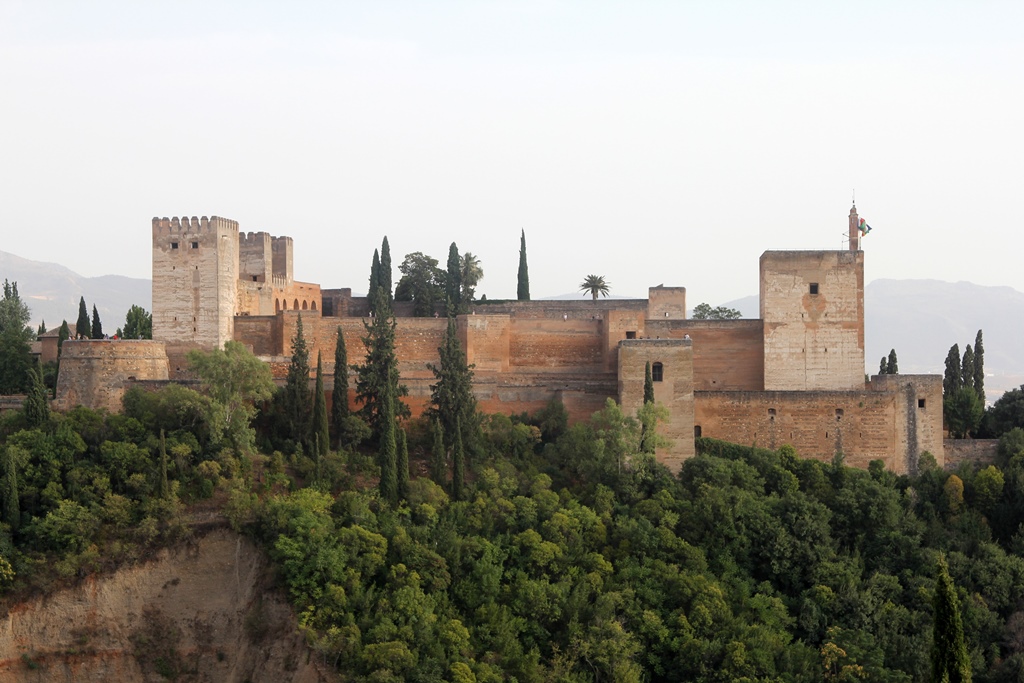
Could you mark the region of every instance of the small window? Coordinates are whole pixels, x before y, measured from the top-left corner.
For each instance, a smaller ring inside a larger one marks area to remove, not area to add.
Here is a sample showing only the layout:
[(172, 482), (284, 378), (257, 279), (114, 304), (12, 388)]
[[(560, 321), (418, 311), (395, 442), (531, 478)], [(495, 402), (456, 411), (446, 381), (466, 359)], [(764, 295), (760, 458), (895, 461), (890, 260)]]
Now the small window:
[(769, 408), (768, 411), (769, 421), (773, 422), (775, 420), (776, 416), (776, 409), (774, 408)]
[(174, 250), (178, 249), (179, 247), (179, 243), (177, 242), (171, 242), (171, 249)]
[(636, 339), (636, 331), (627, 331), (626, 334), (626, 339)]
[(844, 410), (840, 408), (835, 409), (835, 414), (837, 422), (841, 420), (844, 414)]
[(659, 362), (652, 363), (652, 381), (659, 382), (663, 381), (663, 364)]
[(252, 277), (252, 281), (255, 282), (259, 281), (258, 280), (258, 276), (254, 275)]
[(198, 249), (199, 247), (199, 242), (197, 241), (193, 241), (191, 244), (192, 249)]
[(819, 291), (819, 284), (817, 283), (810, 283), (810, 286), (809, 291), (811, 295), (818, 295)]
[(694, 434), (695, 438), (700, 438), (702, 434), (701, 426), (699, 425), (695, 425), (694, 428)]
[(919, 398), (918, 401), (918, 408), (922, 408), (922, 409), (926, 407), (926, 399), (924, 398)]

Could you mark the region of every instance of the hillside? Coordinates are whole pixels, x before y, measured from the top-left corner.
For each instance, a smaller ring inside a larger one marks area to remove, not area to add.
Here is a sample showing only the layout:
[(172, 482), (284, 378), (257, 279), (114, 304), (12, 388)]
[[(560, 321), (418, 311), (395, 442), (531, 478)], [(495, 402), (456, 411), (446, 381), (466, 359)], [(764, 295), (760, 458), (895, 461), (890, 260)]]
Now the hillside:
[(31, 308), (31, 323), (34, 328), (43, 320), (49, 328), (58, 327), (64, 318), (73, 324), (77, 318), (79, 301), (83, 295), (90, 309), (95, 304), (105, 328), (112, 333), (119, 326), (123, 325), (126, 313), (133, 304), (151, 310), (151, 280), (115, 275), (84, 277), (59, 264), (28, 260), (0, 250), (0, 278), (17, 282), (21, 297)]

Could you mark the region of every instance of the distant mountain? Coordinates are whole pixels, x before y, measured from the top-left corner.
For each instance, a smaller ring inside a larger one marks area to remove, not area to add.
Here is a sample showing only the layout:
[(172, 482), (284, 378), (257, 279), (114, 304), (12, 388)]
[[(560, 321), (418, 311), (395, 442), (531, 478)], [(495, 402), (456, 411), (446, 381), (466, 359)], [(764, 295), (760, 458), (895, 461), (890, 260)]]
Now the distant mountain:
[[(1009, 287), (982, 286), (967, 282), (952, 283), (935, 280), (906, 280), (878, 279), (865, 287), (866, 366), (869, 373), (875, 374), (882, 356), (896, 349), (901, 372), (943, 374), (946, 355), (953, 344), (958, 344), (961, 354), (968, 343), (973, 347), (978, 329), (982, 329), (985, 352), (986, 388), (989, 402), (994, 401), (1005, 391), (1024, 384), (1024, 353), (1020, 352), (1024, 331), (1024, 294)], [(722, 304), (738, 309), (748, 318), (759, 318), (758, 296), (749, 296)]]
[(20, 296), (31, 309), (33, 329), (44, 319), (49, 330), (58, 327), (64, 319), (73, 324), (77, 319), (79, 300), (84, 295), (90, 314), (95, 303), (105, 331), (112, 334), (119, 326), (123, 326), (126, 314), (132, 305), (140, 305), (148, 310), (152, 309), (152, 280), (112, 275), (84, 277), (61, 265), (28, 260), (0, 250), (0, 279), (17, 282)]

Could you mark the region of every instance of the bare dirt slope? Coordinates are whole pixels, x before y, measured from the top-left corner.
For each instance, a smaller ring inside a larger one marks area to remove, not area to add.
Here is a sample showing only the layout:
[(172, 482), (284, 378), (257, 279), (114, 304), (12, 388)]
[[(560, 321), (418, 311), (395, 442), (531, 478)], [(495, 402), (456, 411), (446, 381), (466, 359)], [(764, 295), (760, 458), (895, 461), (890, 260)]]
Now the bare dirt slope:
[(333, 680), (317, 670), (314, 657), (297, 633), (294, 616), (286, 602), (276, 593), (268, 591), (268, 560), (250, 541), (226, 529), (217, 529), (185, 546), (163, 551), (154, 561), (85, 580), (81, 585), (15, 606), (9, 613), (0, 617), (0, 683), (31, 681), (116, 683), (142, 681), (241, 683), (316, 683)]

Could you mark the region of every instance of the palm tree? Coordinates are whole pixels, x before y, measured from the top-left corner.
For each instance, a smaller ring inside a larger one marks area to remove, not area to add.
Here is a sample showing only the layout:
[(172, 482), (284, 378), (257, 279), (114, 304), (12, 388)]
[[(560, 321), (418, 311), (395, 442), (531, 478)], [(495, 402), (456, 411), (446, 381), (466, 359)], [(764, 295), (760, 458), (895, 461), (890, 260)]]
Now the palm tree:
[(611, 284), (605, 281), (604, 276), (600, 276), (591, 274), (586, 276), (580, 287), (580, 291), (589, 292), (595, 302), (598, 298), (599, 294), (607, 297)]
[(479, 281), (483, 276), (483, 271), (478, 257), (467, 251), (460, 258), (460, 264), (462, 292), (462, 296), (464, 307), (471, 303), (475, 297), (475, 288)]

